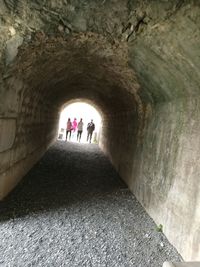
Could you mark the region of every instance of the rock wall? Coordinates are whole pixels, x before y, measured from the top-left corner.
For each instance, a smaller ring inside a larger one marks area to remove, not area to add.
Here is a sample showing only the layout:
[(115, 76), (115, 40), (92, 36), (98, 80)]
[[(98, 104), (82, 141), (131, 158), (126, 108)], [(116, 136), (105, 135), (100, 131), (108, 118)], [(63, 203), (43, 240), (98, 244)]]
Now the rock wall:
[(57, 114), (54, 109), (50, 106), (48, 102), (44, 104), (42, 99), (38, 92), (34, 92), (27, 87), (24, 83), (16, 78), (6, 78), (4, 80), (3, 87), (1, 91), (1, 101), (0, 124), (1, 129), (0, 136), (0, 162), (1, 160), (0, 169), (0, 198), (2, 198), (8, 194), (26, 173), (41, 157), (51, 143), (55, 138), (57, 131)]
[(198, 134), (200, 125), (199, 113), (200, 93), (199, 81), (200, 75), (200, 64), (197, 59), (200, 55), (200, 51), (197, 45), (197, 39), (200, 33), (199, 20), (200, 9), (198, 3), (194, 1), (186, 1), (176, 12), (175, 18), (170, 16), (168, 20), (148, 29), (135, 43), (135, 49), (132, 55), (132, 63), (137, 73), (141, 84), (145, 90), (146, 98), (152, 99), (152, 113), (149, 114), (144, 132), (144, 137), (142, 147), (138, 147), (137, 160), (134, 164), (134, 181), (130, 186), (140, 201), (158, 224), (162, 224), (166, 235), (186, 260), (200, 260), (200, 215), (199, 211), (200, 195), (200, 175), (199, 162), (200, 146)]
[(128, 184), (132, 190), (158, 225), (162, 224), (165, 233), (170, 241), (175, 244), (181, 254), (187, 259), (199, 259), (199, 252), (200, 246), (199, 237), (199, 223), (200, 219), (199, 206), (200, 201), (199, 168), (199, 153), (200, 146), (198, 134), (200, 128), (199, 111), (200, 104), (199, 99), (190, 99), (181, 99), (168, 103), (156, 105), (149, 121), (144, 137), (144, 142), (138, 150), (137, 156), (137, 160), (134, 164), (133, 170), (134, 183), (133, 180)]
[(147, 211), (158, 224), (162, 223), (165, 234), (186, 260), (200, 260), (200, 215), (199, 140), (198, 136), (200, 125), (200, 90), (199, 86), (200, 76), (200, 48), (199, 44), (200, 28), (200, 5), (198, 0), (138, 1), (118, 0), (96, 1), (42, 1), (8, 0), (0, 0), (0, 151), (0, 198), (4, 197), (41, 156), (55, 138), (60, 110), (64, 103), (78, 99), (92, 102), (102, 111), (103, 121), (102, 137), (100, 145), (122, 177)]

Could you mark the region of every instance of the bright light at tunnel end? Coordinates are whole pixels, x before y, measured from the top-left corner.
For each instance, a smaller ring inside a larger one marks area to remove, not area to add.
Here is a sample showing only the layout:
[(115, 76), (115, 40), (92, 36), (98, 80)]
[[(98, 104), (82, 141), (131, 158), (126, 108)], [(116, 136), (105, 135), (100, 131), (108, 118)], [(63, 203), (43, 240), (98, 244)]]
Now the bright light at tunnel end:
[[(100, 114), (92, 105), (82, 102), (76, 102), (68, 105), (61, 111), (60, 116), (58, 131), (58, 137), (57, 139), (61, 141), (66, 141), (66, 126), (68, 118), (70, 118), (72, 123), (75, 117), (78, 123), (82, 117), (83, 123), (83, 130), (80, 143), (88, 143), (87, 140), (87, 125), (92, 119), (96, 127), (95, 128), (92, 138), (92, 143), (98, 143), (100, 135), (102, 119)], [(72, 130), (70, 142), (77, 142), (78, 144), (77, 137), (77, 129), (74, 133)]]

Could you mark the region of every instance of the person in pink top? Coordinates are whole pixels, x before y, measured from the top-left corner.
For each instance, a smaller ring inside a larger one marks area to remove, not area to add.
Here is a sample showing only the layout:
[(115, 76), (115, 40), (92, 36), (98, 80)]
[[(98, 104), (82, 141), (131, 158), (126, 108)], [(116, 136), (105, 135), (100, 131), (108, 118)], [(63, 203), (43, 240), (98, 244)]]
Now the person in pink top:
[(75, 132), (77, 128), (77, 121), (75, 117), (74, 120), (72, 123), (73, 132)]

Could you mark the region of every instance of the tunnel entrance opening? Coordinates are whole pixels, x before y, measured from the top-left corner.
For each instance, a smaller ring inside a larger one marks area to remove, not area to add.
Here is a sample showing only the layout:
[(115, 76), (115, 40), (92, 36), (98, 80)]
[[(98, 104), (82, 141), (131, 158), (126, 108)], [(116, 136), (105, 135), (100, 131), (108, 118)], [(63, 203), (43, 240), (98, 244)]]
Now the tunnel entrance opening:
[[(87, 129), (88, 123), (90, 123), (92, 119), (95, 126), (94, 132), (93, 130), (91, 142), (94, 143), (98, 143), (100, 138), (102, 122), (102, 117), (100, 112), (90, 103), (84, 102), (86, 101), (77, 100), (74, 102), (65, 104), (62, 108), (60, 115), (58, 130), (58, 137), (57, 139), (61, 141), (67, 141), (66, 137), (67, 131), (67, 122), (69, 118), (72, 124), (72, 129), (70, 133), (68, 133), (68, 141), (73, 142), (89, 143), (88, 142), (87, 137), (88, 133)], [(74, 120), (75, 121), (75, 125), (73, 125)], [(83, 122), (79, 124), (80, 120), (81, 121)], [(69, 139), (69, 137), (71, 133), (71, 137)]]
[[(120, 175), (157, 224), (163, 224), (163, 231), (185, 259), (195, 260), (200, 258), (199, 204), (200, 200), (199, 165), (200, 145), (199, 134), (200, 130), (199, 65), (198, 57), (199, 53), (199, 8), (195, 1), (178, 5), (173, 1), (166, 1), (158, 4), (157, 1), (104, 1), (98, 5), (98, 1), (76, 1), (75, 5), (60, 0), (59, 9), (55, 1), (49, 1), (40, 8), (39, 1), (4, 1), (10, 4), (3, 6), (1, 28), (0, 107), (0, 199), (3, 199), (42, 156), (57, 136), (60, 107), (69, 100), (88, 99), (103, 111), (103, 123), (99, 145), (109, 158)], [(97, 146), (85, 146), (90, 150)], [(19, 5), (19, 11), (15, 10)]]

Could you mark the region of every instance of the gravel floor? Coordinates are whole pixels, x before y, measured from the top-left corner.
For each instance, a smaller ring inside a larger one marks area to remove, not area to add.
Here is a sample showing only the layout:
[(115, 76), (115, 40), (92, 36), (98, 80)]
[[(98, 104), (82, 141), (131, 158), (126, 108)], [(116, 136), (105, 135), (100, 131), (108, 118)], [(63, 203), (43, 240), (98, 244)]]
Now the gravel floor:
[(156, 225), (128, 190), (108, 161), (96, 145), (57, 142), (48, 151), (40, 162), (30, 171), (19, 185), (0, 205), (0, 266), (67, 266), (72, 267), (76, 266), (123, 267), (133, 266), (138, 267), (161, 267), (163, 262), (167, 260), (179, 261), (181, 258), (162, 233), (156, 231)]

